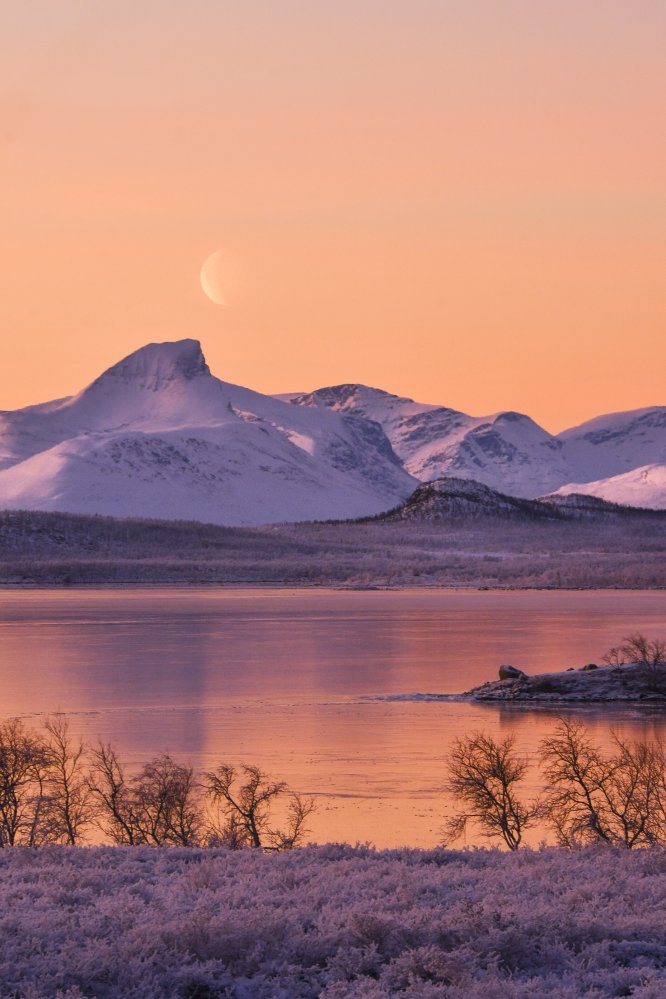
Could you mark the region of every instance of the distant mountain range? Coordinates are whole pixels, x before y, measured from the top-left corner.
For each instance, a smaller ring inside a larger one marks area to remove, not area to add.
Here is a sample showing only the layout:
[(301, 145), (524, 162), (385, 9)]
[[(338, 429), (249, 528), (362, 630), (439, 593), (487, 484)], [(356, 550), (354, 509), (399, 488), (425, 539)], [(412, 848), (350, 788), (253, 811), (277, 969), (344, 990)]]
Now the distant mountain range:
[(0, 508), (194, 520), (231, 525), (253, 525), (271, 522), (354, 518), (377, 514), (400, 506), (422, 483), (449, 477), (478, 482), (508, 496), (530, 499), (548, 494), (581, 494), (635, 506), (666, 509), (666, 406), (604, 416), (553, 437), (528, 417), (511, 411), (477, 418), (440, 406), (426, 405), (360, 385), (335, 386), (307, 394), (268, 396), (224, 382), (211, 374), (197, 340), (146, 345), (112, 367), (76, 396), (0, 414)]
[(657, 508), (666, 506), (666, 406), (605, 415), (554, 436), (548, 433), (529, 417), (509, 410), (486, 417), (472, 417), (449, 408), (422, 404), (362, 385), (340, 385), (305, 394), (280, 397), (309, 408), (325, 408), (378, 422), (406, 470), (422, 482), (449, 476), (474, 480), (511, 495), (532, 498), (555, 492), (587, 492), (610, 501)]

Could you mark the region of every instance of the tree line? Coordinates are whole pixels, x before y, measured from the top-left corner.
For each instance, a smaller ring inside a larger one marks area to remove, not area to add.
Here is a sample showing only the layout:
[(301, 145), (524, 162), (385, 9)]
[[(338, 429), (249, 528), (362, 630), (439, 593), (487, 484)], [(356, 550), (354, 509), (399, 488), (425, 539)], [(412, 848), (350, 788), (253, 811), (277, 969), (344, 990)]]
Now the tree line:
[[(111, 744), (100, 741), (93, 747), (74, 737), (64, 716), (49, 717), (38, 731), (27, 727), (19, 718), (0, 722), (0, 847), (25, 846), (35, 847), (52, 843), (82, 845), (94, 829), (116, 845), (187, 846), (219, 846), (237, 849), (287, 850), (303, 842), (307, 820), (314, 809), (314, 801), (291, 791), (285, 782), (274, 780), (258, 767), (246, 764), (236, 768), (223, 762), (217, 769), (199, 775), (164, 752), (144, 764), (136, 775), (128, 776), (127, 767)], [(274, 815), (281, 802), (281, 823)]]
[[(113, 844), (187, 847), (203, 846), (280, 851), (302, 845), (315, 804), (251, 764), (235, 767), (226, 763), (200, 774), (163, 753), (148, 761), (131, 777), (113, 745), (100, 741), (92, 747), (73, 737), (65, 716), (48, 718), (40, 730), (30, 729), (18, 718), (0, 722), (0, 848), (22, 845), (33, 847), (54, 843), (76, 846), (87, 842), (94, 829)], [(666, 843), (666, 750), (659, 740), (625, 740), (614, 734), (611, 751), (601, 751), (581, 722), (561, 717), (552, 735), (542, 741), (538, 755), (543, 779), (543, 793), (531, 799), (523, 794), (530, 762), (517, 752), (513, 735), (500, 740), (479, 732), (455, 740), (447, 758), (445, 789), (460, 807), (446, 823), (443, 837), (445, 846), (457, 841), (470, 827), (479, 836), (500, 839), (512, 851), (523, 845), (525, 831), (537, 825), (550, 827), (559, 845), (573, 849), (594, 842), (630, 848)]]

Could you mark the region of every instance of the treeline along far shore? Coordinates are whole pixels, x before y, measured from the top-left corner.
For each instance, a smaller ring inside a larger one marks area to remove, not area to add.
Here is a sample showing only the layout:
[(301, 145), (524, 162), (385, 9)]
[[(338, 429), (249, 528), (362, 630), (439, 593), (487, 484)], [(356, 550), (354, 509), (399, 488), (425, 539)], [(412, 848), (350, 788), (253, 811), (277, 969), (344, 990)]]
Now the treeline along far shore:
[(0, 585), (191, 584), (330, 586), (433, 586), (581, 588), (660, 588), (666, 586), (666, 512), (559, 519), (452, 517), (444, 521), (377, 519), (360, 522), (302, 523), (252, 528), (229, 528), (184, 521), (131, 520), (57, 513), (7, 511), (0, 513)]

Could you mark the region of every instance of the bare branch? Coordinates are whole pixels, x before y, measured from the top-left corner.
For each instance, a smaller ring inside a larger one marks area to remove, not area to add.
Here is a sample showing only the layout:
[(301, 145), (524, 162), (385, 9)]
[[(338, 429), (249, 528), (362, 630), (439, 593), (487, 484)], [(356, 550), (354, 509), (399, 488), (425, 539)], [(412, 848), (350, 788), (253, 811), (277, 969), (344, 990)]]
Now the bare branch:
[(44, 772), (44, 786), (46, 794), (46, 806), (43, 821), (48, 827), (48, 838), (54, 841), (75, 845), (83, 840), (86, 827), (92, 822), (93, 814), (91, 794), (85, 771), (85, 746), (81, 740), (71, 738), (68, 720), (62, 716), (53, 716), (45, 722), (44, 727), (46, 734), (46, 764)]
[(483, 835), (489, 837), (501, 837), (511, 851), (519, 848), (524, 830), (532, 824), (539, 811), (538, 802), (524, 803), (517, 797), (517, 786), (523, 781), (527, 768), (527, 761), (515, 754), (513, 737), (509, 736), (500, 742), (480, 733), (475, 733), (468, 737), (455, 740), (447, 760), (448, 777), (446, 788), (450, 794), (466, 806), (465, 810), (446, 824), (444, 831), (447, 843), (459, 838), (470, 823), (477, 826)]
[(274, 828), (271, 823), (271, 809), (274, 801), (288, 792), (287, 783), (274, 781), (258, 767), (245, 764), (240, 769), (240, 774), (229, 764), (221, 764), (216, 771), (204, 773), (204, 785), (208, 794), (221, 811), (222, 821), (212, 824), (209, 834), (212, 841), (222, 842), (235, 848), (249, 847), (255, 849), (287, 850), (301, 843), (305, 832), (305, 822), (314, 809), (314, 802), (293, 794), (288, 808), (287, 825), (285, 829)]

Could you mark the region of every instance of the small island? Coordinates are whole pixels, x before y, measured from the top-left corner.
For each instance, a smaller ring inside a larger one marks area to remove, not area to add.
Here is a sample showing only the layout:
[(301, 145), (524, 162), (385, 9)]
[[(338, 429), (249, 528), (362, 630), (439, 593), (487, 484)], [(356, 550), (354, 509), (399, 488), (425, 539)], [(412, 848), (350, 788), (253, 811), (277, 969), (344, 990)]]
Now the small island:
[(640, 636), (631, 636), (620, 649), (613, 649), (605, 656), (603, 665), (590, 663), (578, 669), (572, 667), (563, 671), (545, 673), (531, 676), (512, 666), (500, 666), (498, 680), (487, 682), (466, 692), (463, 696), (473, 701), (530, 702), (574, 702), (581, 703), (614, 702), (666, 704), (666, 659), (661, 642), (647, 642)]

